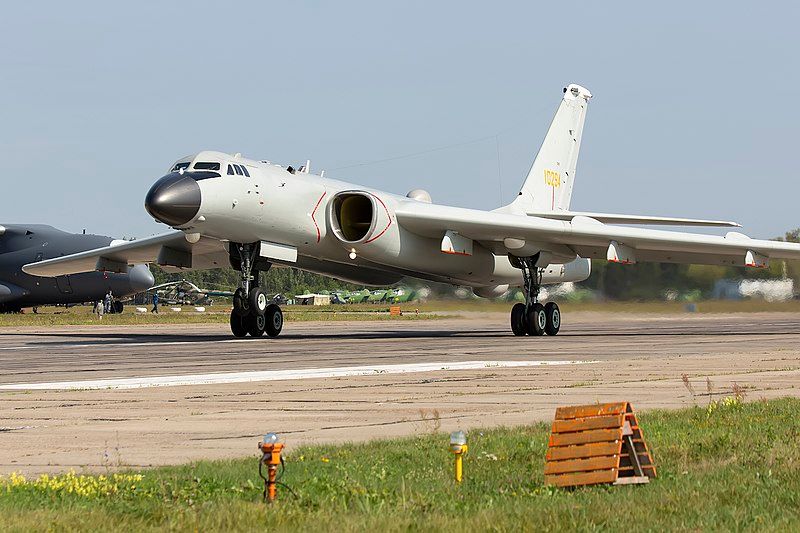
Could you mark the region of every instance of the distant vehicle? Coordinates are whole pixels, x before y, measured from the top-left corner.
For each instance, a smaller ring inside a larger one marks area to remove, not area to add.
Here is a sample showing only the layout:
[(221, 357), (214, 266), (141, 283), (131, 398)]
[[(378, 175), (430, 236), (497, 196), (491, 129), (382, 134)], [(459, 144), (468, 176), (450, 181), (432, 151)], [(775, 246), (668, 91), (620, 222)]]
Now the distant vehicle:
[(270, 300), (278, 305), (285, 305), (288, 303), (288, 299), (283, 295), (279, 293), (276, 293)]
[(348, 301), (345, 293), (339, 292), (335, 292), (330, 295), (330, 299), (331, 303), (339, 305), (348, 303)]
[[(129, 242), (98, 235), (69, 233), (47, 225), (2, 224), (0, 228), (0, 312), (19, 312), (22, 308), (49, 305), (66, 305), (103, 300), (109, 289), (115, 298), (123, 298), (148, 289), (155, 282), (147, 265), (126, 266), (123, 273), (91, 272), (47, 278), (29, 275), (21, 270), (24, 265), (107, 246)], [(117, 299), (112, 306), (112, 312), (122, 312), (123, 305)], [(99, 263), (95, 257), (91, 264)]]
[(365, 303), (368, 299), (372, 293), (367, 289), (362, 289), (364, 290), (348, 293), (346, 297), (347, 303), (356, 304), (361, 303)]
[(386, 300), (390, 303), (396, 304), (399, 303), (405, 303), (413, 301), (417, 299), (417, 292), (411, 289), (405, 288), (397, 288), (388, 292)]
[(369, 303), (378, 303), (386, 301), (389, 290), (373, 290), (366, 300)]
[(168, 282), (149, 288), (148, 293), (158, 293), (160, 301), (165, 304), (174, 305), (213, 305), (213, 297), (225, 297), (230, 298), (235, 294), (231, 291), (214, 290), (202, 289), (190, 281), (184, 279), (178, 281)]

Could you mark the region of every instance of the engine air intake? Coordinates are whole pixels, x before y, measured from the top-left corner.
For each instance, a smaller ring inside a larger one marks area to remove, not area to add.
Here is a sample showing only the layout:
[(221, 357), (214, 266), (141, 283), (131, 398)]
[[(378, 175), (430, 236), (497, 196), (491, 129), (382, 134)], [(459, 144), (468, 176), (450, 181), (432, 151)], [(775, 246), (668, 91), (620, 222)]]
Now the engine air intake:
[(370, 233), (374, 226), (375, 212), (374, 203), (371, 197), (363, 193), (342, 193), (333, 198), (331, 214), (331, 227), (338, 238), (344, 242), (355, 243), (364, 240)]

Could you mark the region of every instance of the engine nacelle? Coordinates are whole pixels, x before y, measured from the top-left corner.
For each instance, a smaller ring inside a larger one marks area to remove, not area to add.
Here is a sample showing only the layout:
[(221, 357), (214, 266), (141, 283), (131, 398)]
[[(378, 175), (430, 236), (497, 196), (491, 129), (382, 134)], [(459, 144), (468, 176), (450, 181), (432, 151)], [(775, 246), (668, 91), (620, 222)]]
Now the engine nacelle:
[(551, 284), (569, 282), (578, 282), (587, 279), (591, 273), (591, 260), (587, 258), (579, 258), (568, 263), (562, 264), (551, 264), (545, 267), (542, 277), (542, 284)]
[(382, 198), (367, 191), (343, 191), (335, 195), (329, 203), (328, 216), (330, 227), (336, 237), (348, 251), (369, 259), (395, 257), (400, 253), (400, 241), (398, 227), (394, 213), (394, 201), (388, 198)]
[(509, 284), (504, 284), (502, 285), (497, 285), (474, 287), (472, 289), (474, 294), (480, 297), (490, 299), (499, 297), (504, 295), (509, 289)]

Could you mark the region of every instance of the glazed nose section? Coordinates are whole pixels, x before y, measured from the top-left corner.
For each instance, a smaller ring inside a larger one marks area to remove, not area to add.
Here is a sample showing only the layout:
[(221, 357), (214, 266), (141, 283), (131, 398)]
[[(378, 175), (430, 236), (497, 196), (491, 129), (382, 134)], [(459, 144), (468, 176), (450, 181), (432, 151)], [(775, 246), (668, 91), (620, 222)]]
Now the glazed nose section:
[(132, 267), (129, 271), (129, 280), (132, 290), (136, 293), (145, 291), (155, 285), (154, 277), (147, 265), (143, 264), (139, 264)]
[(181, 226), (192, 220), (199, 211), (201, 200), (201, 192), (198, 183), (191, 177), (186, 174), (175, 172), (167, 175), (158, 180), (147, 193), (145, 200), (145, 209), (156, 219), (171, 226)]

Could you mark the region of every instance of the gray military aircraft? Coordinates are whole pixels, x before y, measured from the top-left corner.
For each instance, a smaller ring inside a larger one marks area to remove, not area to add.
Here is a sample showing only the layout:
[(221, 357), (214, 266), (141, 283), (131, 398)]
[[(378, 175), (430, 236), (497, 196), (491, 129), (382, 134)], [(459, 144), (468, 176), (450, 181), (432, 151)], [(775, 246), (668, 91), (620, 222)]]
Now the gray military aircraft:
[[(88, 250), (128, 242), (115, 240), (110, 237), (87, 234), (73, 234), (45, 225), (2, 224), (0, 228), (0, 312), (19, 312), (22, 308), (58, 304), (71, 304), (102, 300), (110, 289), (115, 297), (124, 297), (146, 290), (154, 284), (154, 279), (147, 265), (141, 264), (129, 267), (123, 273), (93, 272), (45, 278), (29, 275), (22, 271), (23, 265), (68, 255)], [(119, 313), (122, 309), (121, 302), (116, 301), (113, 310)]]
[(259, 284), (259, 273), (273, 265), (294, 267), (365, 285), (394, 284), (405, 276), (472, 287), (475, 294), (484, 297), (500, 296), (513, 286), (523, 286), (526, 299), (511, 308), (510, 325), (514, 335), (556, 335), (562, 318), (556, 302), (539, 302), (540, 288), (545, 284), (584, 280), (589, 276), (592, 257), (626, 265), (646, 261), (765, 268), (771, 260), (800, 259), (800, 244), (755, 239), (731, 230), (723, 236), (633, 227), (655, 225), (738, 227), (735, 222), (638, 215), (571, 211), (570, 204), (590, 91), (578, 84), (567, 85), (545, 139), (514, 202), (491, 211), (461, 208), (432, 203), (429, 193), (416, 189), (403, 196), (312, 174), (308, 164), (298, 169), (209, 150), (176, 161), (145, 196), (145, 208), (156, 219), (179, 231), (23, 266), (25, 272), (40, 276), (58, 276), (95, 270), (125, 271), (131, 263), (150, 262), (176, 269), (216, 268), (230, 264), (241, 272), (240, 287), (235, 293), (230, 323), (234, 336), (278, 336), (284, 323), (279, 306), (269, 303)]

